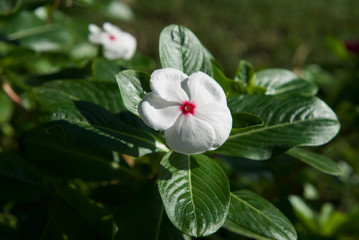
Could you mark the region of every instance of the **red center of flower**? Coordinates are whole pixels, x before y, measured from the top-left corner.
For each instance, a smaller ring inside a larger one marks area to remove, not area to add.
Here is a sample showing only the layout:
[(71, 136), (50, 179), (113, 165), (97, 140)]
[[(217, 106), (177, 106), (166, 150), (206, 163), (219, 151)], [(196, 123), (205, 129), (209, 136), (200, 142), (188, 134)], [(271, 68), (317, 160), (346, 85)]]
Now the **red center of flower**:
[(109, 39), (112, 41), (114, 41), (116, 39), (115, 36), (111, 35), (109, 35)]
[(181, 110), (183, 114), (187, 115), (190, 114), (194, 114), (195, 105), (187, 101), (185, 101), (185, 103), (184, 101), (180, 107), (180, 111)]

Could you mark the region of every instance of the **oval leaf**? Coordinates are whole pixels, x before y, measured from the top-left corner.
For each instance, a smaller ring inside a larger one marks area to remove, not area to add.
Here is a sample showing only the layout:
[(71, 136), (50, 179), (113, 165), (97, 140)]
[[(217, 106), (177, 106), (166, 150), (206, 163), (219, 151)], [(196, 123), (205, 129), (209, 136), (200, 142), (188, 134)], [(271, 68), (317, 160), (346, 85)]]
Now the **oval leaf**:
[(159, 44), (159, 52), (161, 63), (163, 68), (169, 67), (171, 68), (175, 68), (189, 75), (195, 72), (200, 71), (204, 72), (211, 76), (212, 76), (212, 69), (209, 54), (198, 39), (190, 30), (183, 26), (175, 25), (171, 25), (165, 28), (164, 28), (160, 35)]
[(231, 193), (231, 202), (229, 211), (225, 225), (228, 229), (240, 234), (258, 239), (271, 239), (282, 240), (297, 239), (297, 235), (295, 229), (286, 217), (268, 201), (252, 192), (246, 190), (242, 190)]
[(318, 87), (313, 83), (301, 78), (299, 78), (292, 72), (288, 70), (282, 69), (269, 69), (261, 71), (256, 74), (256, 80), (255, 82), (257, 86), (263, 87), (267, 89), (265, 93), (267, 95), (292, 94), (299, 94), (305, 96), (313, 96), (318, 92)]
[(272, 155), (273, 151), (279, 148), (289, 148), (295, 146), (317, 146), (328, 142), (339, 132), (340, 125), (334, 112), (322, 101), (318, 98), (314, 97), (309, 98), (301, 96), (285, 96), (281, 97), (260, 95), (245, 95), (229, 99), (228, 105), (232, 113), (241, 112), (251, 113), (257, 115), (265, 122), (263, 127), (250, 128), (237, 131), (229, 137), (225, 144), (215, 152), (222, 154), (234, 156), (244, 157), (257, 160), (269, 159)]
[(150, 92), (151, 90), (149, 86), (150, 77), (148, 74), (131, 70), (126, 70), (119, 73), (116, 77), (117, 81), (121, 94), (123, 103), (127, 109), (135, 115), (139, 115), (137, 110), (140, 102), (143, 98), (146, 92)]
[(298, 148), (293, 148), (289, 150), (286, 153), (306, 163), (316, 169), (322, 172), (333, 175), (337, 175), (338, 176), (342, 174), (342, 171), (338, 164), (328, 157), (321, 155), (308, 151)]
[(167, 215), (174, 225), (183, 232), (189, 235), (197, 237), (209, 235), (217, 231), (223, 224), (227, 215), (230, 201), (229, 182), (223, 170), (211, 159), (203, 155), (198, 155), (188, 156), (175, 153), (169, 153), (162, 159), (158, 175), (158, 185), (160, 193)]

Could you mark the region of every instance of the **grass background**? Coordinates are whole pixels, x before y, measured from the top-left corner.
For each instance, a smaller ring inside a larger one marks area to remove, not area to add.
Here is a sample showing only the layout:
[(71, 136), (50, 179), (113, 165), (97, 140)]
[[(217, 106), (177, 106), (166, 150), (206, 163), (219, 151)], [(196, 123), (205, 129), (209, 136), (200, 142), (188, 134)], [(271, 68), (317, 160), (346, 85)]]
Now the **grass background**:
[(274, 67), (292, 68), (311, 63), (318, 63), (323, 66), (331, 65), (337, 58), (331, 53), (326, 42), (327, 36), (334, 36), (345, 40), (359, 38), (359, 16), (358, 12), (359, 6), (359, 1), (353, 0), (305, 0), (301, 1), (277, 0), (154, 0), (127, 0), (135, 14), (135, 20), (123, 26), (135, 34), (139, 42), (139, 51), (158, 60), (158, 38), (162, 29), (169, 24), (181, 24), (192, 30), (204, 45), (208, 48), (223, 67), (228, 76), (233, 76), (239, 60), (245, 59), (251, 62), (256, 69)]

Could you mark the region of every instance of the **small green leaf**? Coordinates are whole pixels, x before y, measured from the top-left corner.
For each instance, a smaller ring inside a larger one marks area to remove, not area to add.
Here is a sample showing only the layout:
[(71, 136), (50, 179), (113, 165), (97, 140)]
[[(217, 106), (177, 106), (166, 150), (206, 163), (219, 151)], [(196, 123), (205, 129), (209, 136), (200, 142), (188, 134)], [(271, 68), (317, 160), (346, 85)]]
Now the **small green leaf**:
[(264, 70), (257, 73), (256, 78), (256, 85), (263, 87), (267, 89), (265, 94), (269, 95), (292, 94), (297, 94), (305, 96), (313, 96), (317, 93), (318, 89), (317, 85), (311, 82), (301, 78), (299, 78), (292, 72), (288, 70), (282, 69), (267, 69), (269, 70)]
[(328, 157), (298, 148), (293, 148), (289, 150), (286, 153), (306, 163), (316, 169), (322, 172), (329, 174), (338, 176), (342, 174), (342, 171), (338, 164)]
[(242, 190), (231, 193), (231, 204), (225, 225), (229, 230), (248, 237), (259, 239), (271, 239), (282, 240), (297, 239), (297, 234), (294, 228), (287, 218), (276, 208), (268, 201), (252, 192), (246, 190)]
[(244, 94), (248, 93), (245, 84), (239, 81), (234, 81), (226, 77), (215, 60), (211, 59), (211, 61), (213, 72), (213, 78), (220, 84), (224, 91), (227, 96), (227, 97), (231, 97), (236, 96), (240, 94)]
[(244, 83), (246, 86), (250, 87), (254, 85), (254, 83), (255, 85), (256, 75), (252, 66), (249, 62), (243, 60), (241, 61), (240, 62), (238, 68), (236, 72), (234, 80), (237, 81)]
[(290, 196), (289, 197), (289, 201), (292, 206), (294, 210), (295, 215), (309, 228), (313, 231), (313, 232), (318, 233), (320, 232), (320, 228), (318, 222), (317, 223), (318, 214), (309, 207), (299, 196), (292, 195)]
[(269, 159), (277, 148), (289, 148), (295, 146), (315, 146), (323, 144), (331, 140), (339, 131), (340, 125), (334, 112), (322, 101), (318, 98), (314, 97), (305, 97), (296, 95), (290, 95), (279, 97), (275, 96), (255, 95), (242, 95), (228, 100), (228, 105), (232, 113), (244, 112), (254, 114), (263, 119), (264, 125), (260, 127), (249, 128), (231, 135), (222, 147), (221, 147), (214, 152), (226, 155), (245, 157), (250, 159), (259, 160)]
[(151, 90), (149, 86), (150, 77), (148, 74), (131, 70), (126, 70), (121, 72), (116, 76), (118, 85), (121, 93), (122, 100), (126, 108), (135, 115), (139, 115), (137, 109), (138, 111), (138, 106), (140, 102), (143, 98), (146, 92), (150, 92)]
[(198, 71), (201, 71), (211, 76), (213, 72), (208, 52), (203, 46), (196, 36), (187, 28), (183, 26), (175, 25), (170, 25), (162, 30), (160, 35), (159, 46), (159, 53), (162, 66), (164, 68), (170, 67), (171, 68), (175, 68), (183, 72), (188, 75)]
[(230, 201), (229, 182), (223, 170), (211, 159), (203, 155), (197, 155), (187, 156), (172, 152), (166, 155), (161, 162), (158, 174), (158, 185), (160, 194), (167, 214), (169, 218), (176, 227), (186, 234), (196, 237), (209, 235), (217, 231), (223, 224), (227, 215)]

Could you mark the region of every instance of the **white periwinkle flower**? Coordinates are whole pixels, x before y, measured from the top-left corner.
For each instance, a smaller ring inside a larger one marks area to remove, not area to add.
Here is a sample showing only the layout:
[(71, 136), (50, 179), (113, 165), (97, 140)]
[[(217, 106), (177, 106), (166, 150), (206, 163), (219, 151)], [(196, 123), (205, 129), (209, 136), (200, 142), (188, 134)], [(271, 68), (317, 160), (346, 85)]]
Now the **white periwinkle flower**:
[(89, 24), (89, 32), (90, 30), (89, 40), (91, 43), (96, 44), (103, 45), (103, 53), (106, 58), (111, 60), (120, 58), (128, 60), (132, 58), (136, 50), (137, 44), (136, 38), (132, 36), (132, 35), (128, 33), (123, 31), (116, 26), (107, 22), (103, 24), (103, 29), (94, 24)]
[(232, 126), (232, 119), (231, 114), (227, 106), (226, 96), (223, 90), (215, 80), (203, 72), (197, 72), (188, 76), (179, 70), (171, 68), (165, 68), (154, 71), (151, 76), (150, 85), (152, 92), (146, 94), (144, 98), (140, 103), (138, 109), (139, 114), (147, 125), (156, 130), (164, 131), (164, 135), (168, 146), (177, 152), (185, 154), (196, 154), (215, 149), (222, 145), (229, 136)]

